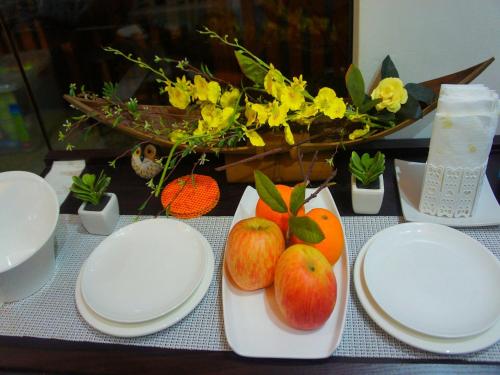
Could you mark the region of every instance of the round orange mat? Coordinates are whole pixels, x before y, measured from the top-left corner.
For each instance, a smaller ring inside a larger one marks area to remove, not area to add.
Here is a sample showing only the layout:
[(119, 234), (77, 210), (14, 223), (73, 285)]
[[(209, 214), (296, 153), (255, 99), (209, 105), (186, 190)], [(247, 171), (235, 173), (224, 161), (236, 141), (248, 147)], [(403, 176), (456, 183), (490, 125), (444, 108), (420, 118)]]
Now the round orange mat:
[(220, 191), (217, 182), (211, 177), (204, 175), (195, 174), (181, 177), (169, 183), (163, 190), (161, 196), (161, 201), (164, 208), (168, 209), (169, 214), (173, 216), (185, 219), (199, 217), (211, 211), (218, 203), (220, 195)]

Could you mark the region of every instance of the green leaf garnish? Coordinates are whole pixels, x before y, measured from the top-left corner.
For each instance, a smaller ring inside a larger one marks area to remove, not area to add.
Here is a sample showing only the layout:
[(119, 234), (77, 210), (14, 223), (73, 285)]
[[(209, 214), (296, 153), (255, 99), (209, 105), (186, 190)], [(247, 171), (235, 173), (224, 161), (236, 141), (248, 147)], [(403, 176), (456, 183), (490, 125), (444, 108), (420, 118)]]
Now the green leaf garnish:
[(290, 210), (293, 215), (297, 215), (298, 210), (303, 206), (305, 199), (305, 191), (306, 187), (305, 183), (301, 183), (296, 185), (292, 191), (290, 201)]
[(259, 196), (271, 209), (277, 212), (284, 213), (289, 212), (286, 204), (278, 190), (276, 188), (273, 182), (263, 173), (255, 169), (254, 174), (256, 188)]
[(301, 240), (305, 242), (313, 244), (321, 242), (325, 237), (319, 225), (310, 218), (306, 216), (291, 216), (289, 219), (289, 227), (292, 234), (293, 234)]

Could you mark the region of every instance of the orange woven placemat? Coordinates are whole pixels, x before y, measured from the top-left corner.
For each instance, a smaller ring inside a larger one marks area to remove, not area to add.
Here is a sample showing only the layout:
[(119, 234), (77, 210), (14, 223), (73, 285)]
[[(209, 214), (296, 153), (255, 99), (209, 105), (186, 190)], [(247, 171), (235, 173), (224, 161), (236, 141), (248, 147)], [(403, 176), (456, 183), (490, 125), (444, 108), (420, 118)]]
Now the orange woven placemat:
[(176, 217), (185, 219), (199, 217), (209, 212), (217, 205), (220, 195), (220, 191), (217, 183), (212, 177), (204, 175), (194, 174), (180, 177), (168, 184), (163, 190), (161, 196), (161, 201), (164, 208), (168, 210), (169, 214)]

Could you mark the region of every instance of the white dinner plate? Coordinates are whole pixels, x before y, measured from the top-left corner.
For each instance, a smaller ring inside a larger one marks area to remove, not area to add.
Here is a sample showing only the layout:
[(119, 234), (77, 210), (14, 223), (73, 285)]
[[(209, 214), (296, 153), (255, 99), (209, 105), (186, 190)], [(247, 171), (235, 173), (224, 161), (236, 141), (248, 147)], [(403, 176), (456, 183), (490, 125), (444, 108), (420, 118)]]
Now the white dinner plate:
[(407, 221), (425, 222), (436, 223), (454, 227), (496, 226), (500, 224), (500, 206), (497, 201), (489, 183), (487, 178), (485, 177), (479, 191), (476, 203), (471, 216), (466, 218), (457, 218), (441, 217), (425, 214), (419, 211), (419, 206), (420, 198), (425, 172), (425, 163), (411, 162), (395, 159), (394, 162), (397, 182), (403, 215)]
[(372, 243), (373, 237), (363, 247), (358, 254), (353, 271), (353, 277), (356, 293), (363, 307), (372, 320), (388, 334), (411, 346), (428, 351), (441, 354), (464, 354), (482, 350), (494, 344), (500, 340), (500, 319), (493, 326), (481, 334), (462, 338), (441, 338), (420, 333), (410, 329), (394, 320), (379, 307), (368, 291), (363, 274), (363, 268), (365, 255)]
[(186, 301), (197, 287), (204, 275), (207, 263), (204, 239), (200, 233), (189, 225), (177, 220), (162, 218), (144, 220), (125, 226), (112, 234), (100, 243), (83, 265), (81, 280), (81, 291), (87, 305), (104, 318), (123, 323), (138, 323), (157, 318), (167, 313)]
[[(251, 292), (243, 291), (233, 285), (229, 279), (223, 261), (222, 296), (223, 304), (224, 326), (228, 343), (232, 350), (241, 356), (266, 358), (305, 358), (309, 359), (329, 357), (339, 345), (344, 328), (349, 288), (349, 274), (347, 242), (345, 240), (345, 232), (343, 229), (345, 246), (340, 258), (333, 267), (337, 283), (337, 301), (333, 312), (324, 325), (316, 330), (308, 331), (294, 329), (288, 326), (281, 318), (274, 299), (274, 291), (272, 287)], [(241, 199), (233, 219), (231, 227), (238, 221), (255, 215), (255, 207), (259, 196), (253, 187), (247, 187)], [(328, 189), (324, 189), (306, 207), (306, 211), (316, 207), (326, 208), (333, 212), (336, 216), (340, 217), (334, 201)], [(306, 196), (312, 193), (315, 189), (307, 189)]]
[(207, 261), (207, 266), (203, 277), (199, 285), (184, 303), (168, 313), (155, 319), (146, 322), (138, 323), (121, 323), (108, 320), (97, 314), (86, 304), (82, 296), (81, 289), (81, 271), (76, 283), (75, 292), (76, 305), (78, 310), (83, 318), (89, 325), (97, 330), (106, 334), (118, 337), (134, 337), (148, 335), (160, 331), (177, 323), (190, 313), (202, 300), (209, 288), (213, 278), (215, 262), (211, 246), (205, 238), (203, 238), (203, 247)]
[(373, 238), (366, 254), (364, 264), (364, 275), (369, 292), (383, 310), (394, 319), (406, 326), (424, 334), (440, 337), (464, 337), (480, 333), (491, 327), (500, 316), (500, 263), (490, 251), (477, 241), (463, 233), (443, 225), (427, 223), (406, 223), (390, 227), (376, 234)]

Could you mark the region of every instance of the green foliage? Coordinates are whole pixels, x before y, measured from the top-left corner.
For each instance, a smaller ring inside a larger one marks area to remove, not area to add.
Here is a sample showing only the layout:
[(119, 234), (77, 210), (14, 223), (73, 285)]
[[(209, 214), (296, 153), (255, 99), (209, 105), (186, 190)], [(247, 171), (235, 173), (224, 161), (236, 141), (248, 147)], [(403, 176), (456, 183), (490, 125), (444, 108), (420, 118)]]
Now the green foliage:
[(399, 78), (399, 74), (392, 60), (389, 55), (383, 60), (381, 70), (381, 78), (383, 79), (391, 77), (395, 78)]
[(363, 104), (358, 109), (360, 113), (366, 113), (372, 109), (375, 105), (379, 103), (382, 99), (379, 98), (375, 99), (366, 99), (365, 97), (365, 100)]
[(398, 111), (397, 115), (399, 118), (406, 119), (410, 118), (413, 119), (418, 119), (424, 116), (419, 103), (413, 96), (409, 95), (406, 103), (402, 105), (400, 110)]
[(263, 85), (264, 79), (267, 72), (259, 63), (255, 61), (251, 58), (245, 55), (240, 51), (235, 51), (234, 53), (241, 70), (245, 76), (257, 84), (261, 86)]
[(346, 86), (354, 106), (358, 108), (358, 112), (362, 114), (366, 113), (372, 109), (375, 105), (381, 101), (381, 99), (376, 99), (372, 100), (369, 96), (365, 94), (365, 85), (363, 77), (361, 71), (352, 63), (345, 76)]
[(434, 101), (436, 95), (435, 94), (431, 89), (427, 87), (420, 84), (414, 83), (408, 83), (405, 87), (409, 95), (410, 95), (417, 100), (425, 103), (429, 105), (430, 104)]
[(353, 64), (352, 63), (346, 74), (345, 78), (346, 82), (346, 86), (353, 103), (358, 108), (362, 106), (365, 100), (365, 86), (363, 77), (361, 72), (358, 67)]
[(103, 88), (102, 90), (103, 98), (113, 101), (117, 99), (117, 94), (118, 84), (114, 84), (111, 82), (104, 82)]
[(323, 233), (317, 223), (310, 218), (306, 216), (291, 216), (289, 219), (289, 227), (292, 233), (297, 237), (303, 241), (314, 244), (321, 242), (325, 238)]
[(305, 193), (306, 185), (305, 183), (301, 183), (296, 185), (292, 191), (290, 201), (290, 210), (293, 215), (297, 215), (298, 210), (303, 206), (305, 199)]
[(263, 173), (261, 171), (255, 170), (254, 172), (255, 182), (256, 188), (260, 198), (273, 210), (282, 213), (288, 212), (287, 206), (280, 194), (271, 180)]
[(127, 103), (127, 107), (129, 111), (133, 114), (135, 114), (138, 110), (138, 100), (135, 98), (130, 98), (128, 102)]
[[(324, 235), (320, 227), (310, 218), (306, 216), (296, 216), (299, 209), (304, 205), (306, 185), (304, 182), (296, 185), (292, 191), (290, 202), (290, 210), (291, 214), (288, 220), (290, 233), (302, 240), (309, 243), (316, 243), (320, 242), (324, 239)], [(287, 206), (273, 182), (261, 171), (255, 170), (254, 173), (256, 188), (260, 198), (273, 210), (277, 212), (284, 213), (288, 212)]]
[(103, 194), (104, 194), (111, 181), (111, 178), (105, 175), (103, 171), (101, 171), (97, 180), (95, 174), (84, 174), (81, 178), (74, 176), (73, 179), (73, 183), (69, 190), (73, 193), (76, 198), (82, 201), (95, 205), (99, 204)]
[(76, 83), (71, 83), (69, 86), (69, 95), (72, 96), (76, 96)]
[(366, 186), (377, 180), (379, 176), (384, 172), (385, 168), (385, 156), (379, 150), (372, 159), (368, 153), (365, 153), (360, 157), (354, 150), (351, 155), (349, 166), (349, 170), (362, 185)]

